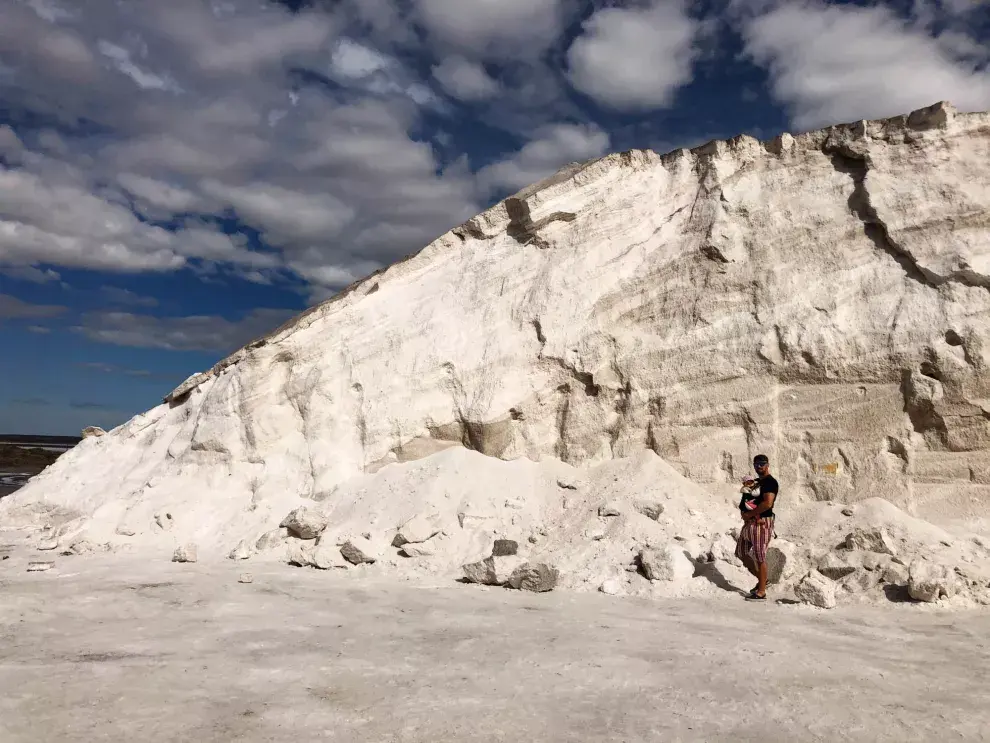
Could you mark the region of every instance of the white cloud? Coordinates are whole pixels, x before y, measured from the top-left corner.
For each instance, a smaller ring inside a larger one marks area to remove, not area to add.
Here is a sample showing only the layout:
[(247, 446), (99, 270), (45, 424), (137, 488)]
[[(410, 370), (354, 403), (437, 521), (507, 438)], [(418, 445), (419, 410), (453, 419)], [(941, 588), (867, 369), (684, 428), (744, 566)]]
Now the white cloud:
[(747, 53), (770, 72), (773, 95), (790, 108), (796, 127), (813, 128), (834, 123), (898, 115), (947, 99), (962, 110), (990, 109), (990, 73), (973, 60), (967, 62), (953, 55), (926, 31), (900, 18), (886, 7), (824, 6), (818, 2), (800, 5), (786, 4), (745, 21), (742, 29)]
[(433, 68), (433, 75), (447, 93), (453, 97), (463, 101), (472, 102), (489, 99), (497, 95), (500, 89), (498, 82), (490, 76), (481, 64), (468, 60), (458, 54), (444, 58), (441, 63)]
[(267, 240), (274, 245), (281, 246), (295, 242), (311, 243), (321, 241), (330, 241), (337, 237), (341, 231), (355, 216), (354, 210), (330, 194), (310, 193), (299, 192), (264, 183), (251, 183), (242, 187), (226, 185), (215, 181), (207, 181), (202, 184), (202, 191), (220, 202), (230, 206), (244, 219), (264, 232)]
[(273, 330), (296, 314), (298, 310), (268, 309), (252, 310), (240, 320), (232, 321), (220, 316), (157, 317), (120, 312), (89, 313), (83, 316), (82, 324), (72, 329), (93, 341), (122, 346), (183, 351), (196, 350), (229, 352)]
[(122, 173), (117, 178), (118, 182), (136, 199), (138, 208), (143, 215), (151, 217), (158, 216), (165, 217), (172, 214), (200, 211), (207, 214), (213, 211), (213, 205), (200, 194), (160, 181), (131, 173)]
[(584, 24), (583, 34), (574, 41), (568, 52), (569, 77), (574, 87), (610, 108), (631, 110), (663, 107), (670, 104), (677, 89), (691, 81), (693, 64), (696, 54), (694, 43), (701, 24), (689, 17), (683, 2), (676, 0), (655, 0), (649, 7), (636, 9), (608, 8), (598, 11)]
[(159, 75), (148, 71), (141, 68), (132, 61), (130, 52), (122, 47), (116, 45), (104, 40), (100, 40), (97, 45), (101, 54), (108, 58), (121, 73), (129, 77), (140, 88), (147, 90), (164, 90), (176, 92), (182, 92), (177, 84), (166, 75)]
[(458, 48), (495, 57), (524, 56), (536, 56), (562, 33), (566, 8), (562, 0), (414, 0), (418, 18), (431, 35)]
[(491, 190), (503, 189), (517, 190), (542, 179), (570, 162), (579, 162), (598, 157), (608, 149), (610, 141), (608, 134), (594, 125), (559, 124), (541, 128), (533, 139), (510, 158), (483, 168), (479, 174), (479, 183)]

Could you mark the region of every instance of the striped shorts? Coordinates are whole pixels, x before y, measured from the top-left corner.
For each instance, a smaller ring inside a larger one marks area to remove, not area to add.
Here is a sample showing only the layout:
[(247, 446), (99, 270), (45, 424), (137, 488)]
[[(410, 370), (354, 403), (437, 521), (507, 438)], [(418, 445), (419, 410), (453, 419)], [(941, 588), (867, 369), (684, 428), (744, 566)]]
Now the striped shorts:
[(774, 534), (774, 518), (760, 518), (744, 523), (738, 539), (735, 553), (742, 561), (747, 555), (759, 563), (765, 563), (767, 551)]

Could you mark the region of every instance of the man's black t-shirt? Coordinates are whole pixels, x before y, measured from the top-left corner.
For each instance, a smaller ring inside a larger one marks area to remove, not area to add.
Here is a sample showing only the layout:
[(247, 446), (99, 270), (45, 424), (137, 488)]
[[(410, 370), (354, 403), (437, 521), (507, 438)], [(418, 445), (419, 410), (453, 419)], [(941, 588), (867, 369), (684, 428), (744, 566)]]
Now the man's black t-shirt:
[[(770, 493), (779, 493), (779, 485), (777, 480), (771, 474), (759, 479), (758, 483), (760, 490), (760, 495), (756, 501), (757, 507), (762, 506), (765, 500), (765, 496)], [(762, 518), (771, 518), (775, 516), (772, 508), (762, 514)]]

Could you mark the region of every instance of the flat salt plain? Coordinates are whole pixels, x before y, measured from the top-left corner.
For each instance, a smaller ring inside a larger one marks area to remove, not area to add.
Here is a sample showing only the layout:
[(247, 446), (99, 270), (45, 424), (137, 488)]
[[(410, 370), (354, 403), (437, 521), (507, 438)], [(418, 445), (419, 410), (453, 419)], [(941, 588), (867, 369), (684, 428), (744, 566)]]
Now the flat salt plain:
[[(4, 743), (120, 741), (353, 741), (389, 743), (460, 741), (912, 741), (987, 740), (990, 733), (990, 612), (947, 612), (906, 604), (821, 611), (798, 605), (747, 603), (741, 599), (652, 601), (563, 592), (536, 595), (435, 580), (410, 582), (375, 577), (374, 568), (324, 572), (271, 562), (172, 564), (166, 556), (115, 555), (48, 557), (25, 546), (19, 532), (0, 532), (0, 640), (0, 738)], [(28, 560), (55, 559), (56, 569), (45, 573), (26, 573)], [(243, 571), (253, 572), (253, 584), (237, 583)]]

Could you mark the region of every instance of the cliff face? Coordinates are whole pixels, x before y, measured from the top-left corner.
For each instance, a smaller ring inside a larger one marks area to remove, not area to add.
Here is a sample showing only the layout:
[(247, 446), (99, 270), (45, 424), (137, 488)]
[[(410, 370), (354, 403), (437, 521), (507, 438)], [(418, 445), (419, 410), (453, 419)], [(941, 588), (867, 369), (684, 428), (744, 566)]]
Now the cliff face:
[(856, 500), (878, 495), (909, 508), (950, 492), (961, 503), (990, 496), (990, 114), (960, 114), (943, 104), (896, 119), (852, 124), (761, 143), (747, 136), (666, 155), (635, 150), (567, 168), (456, 228), (414, 256), (370, 278), (183, 384), (159, 406), (103, 437), (86, 440), (6, 503), (4, 508), (44, 502), (80, 513), (144, 520), (195, 493), (197, 518), (265, 522), (271, 502), (325, 497), (341, 482), (391, 463), (420, 459), (445, 448), (465, 446), (495, 458), (557, 458), (577, 466), (652, 450), (697, 483), (729, 483), (749, 472), (752, 454), (768, 453), (788, 498)]

